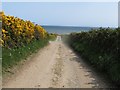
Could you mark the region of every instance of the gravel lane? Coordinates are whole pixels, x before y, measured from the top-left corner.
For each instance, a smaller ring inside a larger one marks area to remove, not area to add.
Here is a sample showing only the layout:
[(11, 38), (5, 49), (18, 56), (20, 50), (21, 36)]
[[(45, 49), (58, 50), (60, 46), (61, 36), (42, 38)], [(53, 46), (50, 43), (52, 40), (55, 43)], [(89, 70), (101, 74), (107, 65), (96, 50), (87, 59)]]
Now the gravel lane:
[(17, 71), (7, 79), (4, 78), (3, 81), (3, 88), (43, 88), (99, 88), (107, 88), (108, 86), (105, 81), (96, 74), (90, 67), (85, 64), (83, 60), (79, 57), (68, 47), (61, 41), (61, 37), (59, 35), (56, 40), (57, 41), (53, 41), (49, 42), (49, 45), (39, 51), (34, 55), (26, 60), (23, 65), (21, 65)]

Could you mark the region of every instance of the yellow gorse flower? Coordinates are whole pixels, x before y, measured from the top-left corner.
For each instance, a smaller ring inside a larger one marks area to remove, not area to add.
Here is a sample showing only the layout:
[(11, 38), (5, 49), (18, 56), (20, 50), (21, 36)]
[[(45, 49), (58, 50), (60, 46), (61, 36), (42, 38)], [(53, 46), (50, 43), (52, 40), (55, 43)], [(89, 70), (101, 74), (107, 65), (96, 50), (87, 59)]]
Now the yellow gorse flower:
[(6, 32), (3, 28), (2, 31), (2, 33), (5, 33)]
[[(5, 12), (2, 12), (2, 39), (4, 43), (1, 43), (5, 45), (4, 46), (10, 47), (11, 44), (14, 48), (14, 46), (15, 45), (20, 45), (22, 44), (29, 43), (34, 39), (43, 39), (47, 37), (47, 33), (40, 25), (36, 25), (30, 21), (26, 21), (22, 19), (12, 16), (7, 16), (3, 13)], [(14, 43), (14, 45), (12, 44)]]

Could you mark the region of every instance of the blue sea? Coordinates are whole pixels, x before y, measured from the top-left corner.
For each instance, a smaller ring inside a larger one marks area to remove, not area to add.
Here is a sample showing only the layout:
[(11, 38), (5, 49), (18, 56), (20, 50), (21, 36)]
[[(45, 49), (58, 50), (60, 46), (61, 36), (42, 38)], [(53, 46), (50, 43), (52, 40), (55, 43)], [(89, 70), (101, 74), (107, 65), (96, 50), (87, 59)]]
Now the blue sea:
[(51, 33), (64, 34), (68, 34), (74, 32), (87, 31), (91, 30), (92, 27), (79, 27), (65, 26), (42, 26), (47, 32)]

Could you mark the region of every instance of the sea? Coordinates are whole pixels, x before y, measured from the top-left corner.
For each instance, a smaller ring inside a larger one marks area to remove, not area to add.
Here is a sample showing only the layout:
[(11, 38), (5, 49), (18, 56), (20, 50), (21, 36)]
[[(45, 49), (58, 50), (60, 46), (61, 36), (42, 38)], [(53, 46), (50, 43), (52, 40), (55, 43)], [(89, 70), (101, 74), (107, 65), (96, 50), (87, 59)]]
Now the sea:
[(69, 34), (75, 32), (88, 31), (94, 28), (95, 27), (84, 27), (70, 26), (42, 26), (48, 33), (52, 33), (61, 34)]

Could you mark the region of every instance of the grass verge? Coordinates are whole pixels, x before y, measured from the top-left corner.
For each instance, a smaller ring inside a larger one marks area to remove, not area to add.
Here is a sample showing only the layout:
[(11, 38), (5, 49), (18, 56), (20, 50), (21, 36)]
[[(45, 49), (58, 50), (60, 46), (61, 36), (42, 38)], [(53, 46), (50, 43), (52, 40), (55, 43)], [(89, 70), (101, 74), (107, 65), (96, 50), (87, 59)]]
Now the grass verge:
[(18, 64), (20, 61), (25, 59), (30, 55), (33, 53), (34, 53), (39, 49), (43, 47), (48, 44), (49, 39), (48, 41), (48, 39), (43, 39), (45, 40), (35, 40), (31, 42), (31, 43), (21, 47), (17, 48), (10, 49), (2, 48), (2, 71), (3, 73), (7, 71), (6, 70), (9, 68), (12, 68), (13, 66)]

